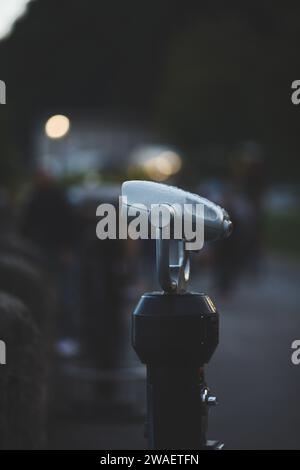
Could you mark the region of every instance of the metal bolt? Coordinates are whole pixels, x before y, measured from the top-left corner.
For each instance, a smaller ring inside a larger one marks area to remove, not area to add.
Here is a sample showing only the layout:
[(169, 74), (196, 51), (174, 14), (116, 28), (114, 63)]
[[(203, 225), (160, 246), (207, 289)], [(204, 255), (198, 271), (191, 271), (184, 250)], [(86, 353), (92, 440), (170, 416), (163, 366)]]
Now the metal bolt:
[(209, 395), (208, 397), (207, 395), (206, 402), (208, 406), (217, 406), (218, 404), (218, 402), (217, 397)]

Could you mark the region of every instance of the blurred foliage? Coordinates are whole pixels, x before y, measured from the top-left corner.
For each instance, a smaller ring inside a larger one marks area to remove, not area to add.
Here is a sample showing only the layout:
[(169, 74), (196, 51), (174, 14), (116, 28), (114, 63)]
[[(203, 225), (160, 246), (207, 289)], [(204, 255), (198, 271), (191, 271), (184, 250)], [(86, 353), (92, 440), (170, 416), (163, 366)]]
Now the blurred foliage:
[(58, 180), (61, 185), (65, 187), (69, 187), (75, 185), (89, 184), (113, 183), (122, 183), (126, 179), (126, 175), (121, 170), (120, 172), (113, 170), (106, 169), (96, 172), (93, 171), (90, 175), (88, 172), (80, 172), (66, 175), (62, 177)]
[(201, 2), (192, 0), (185, 4), (177, 0), (153, 0), (147, 3), (136, 0), (101, 2), (97, 0), (32, 0), (26, 16), (18, 21), (11, 36), (0, 43), (1, 79), (7, 81), (10, 105), (15, 109), (15, 119), (13, 123), (14, 139), (25, 163), (32, 157), (31, 139), (34, 135), (34, 125), (45, 112), (61, 112), (65, 109), (95, 110), (104, 116), (107, 110), (135, 114), (138, 119), (145, 118), (151, 128), (156, 128), (161, 137), (181, 146), (192, 159), (185, 168), (192, 168), (191, 175), (201, 176), (207, 172), (223, 171), (236, 144), (249, 140), (261, 143), (268, 156), (270, 179), (298, 179), (299, 169), (300, 140), (298, 136), (300, 109), (291, 104), (291, 82), (300, 77), (300, 59), (298, 54), (300, 5), (296, 0), (285, 4), (278, 0), (262, 0)]
[(9, 125), (7, 117), (7, 113), (5, 113), (5, 109), (2, 107), (0, 111), (0, 186), (5, 188), (13, 192), (16, 188), (20, 182), (22, 176), (21, 173), (21, 168), (17, 149), (13, 141), (13, 137), (11, 134)]
[(298, 258), (300, 255), (300, 248), (299, 244), (300, 236), (300, 217), (298, 211), (288, 211), (284, 212), (266, 212), (264, 218), (264, 244), (269, 251), (276, 253), (286, 254)]
[[(299, 114), (300, 110), (291, 104), (290, 95), (291, 82), (300, 75), (300, 64), (298, 48), (300, 37), (300, 29), (295, 18), (299, 18), (300, 10), (299, 4), (291, 4), (291, 8), (279, 8), (278, 2), (261, 2), (259, 7), (254, 1), (252, 10), (244, 7), (227, 10), (210, 18), (204, 17), (195, 19), (194, 23), (171, 42), (164, 73), (164, 84), (157, 102), (160, 123), (167, 133), (181, 145), (185, 145), (194, 155), (194, 164), (204, 169), (210, 159), (205, 146), (222, 163), (226, 167), (229, 156), (237, 143), (249, 140), (262, 143), (267, 153), (269, 165), (269, 174), (280, 179), (298, 178), (298, 174), (293, 171), (300, 170), (298, 154), (300, 150), (299, 128), (300, 122)], [(218, 145), (223, 147), (223, 155), (214, 150)]]

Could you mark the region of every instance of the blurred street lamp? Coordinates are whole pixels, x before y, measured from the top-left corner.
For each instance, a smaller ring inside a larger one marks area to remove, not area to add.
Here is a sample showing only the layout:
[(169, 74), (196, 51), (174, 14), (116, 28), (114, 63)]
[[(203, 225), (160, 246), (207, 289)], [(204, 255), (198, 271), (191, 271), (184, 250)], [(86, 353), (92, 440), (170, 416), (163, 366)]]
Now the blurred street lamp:
[(130, 171), (133, 175), (135, 170), (140, 171), (140, 175), (143, 174), (152, 180), (162, 182), (167, 180), (179, 172), (182, 167), (182, 158), (177, 152), (172, 149), (162, 145), (148, 145), (139, 147), (131, 154), (131, 159)]
[(69, 118), (63, 115), (54, 115), (47, 120), (45, 127), (45, 132), (47, 136), (51, 139), (60, 139), (66, 136), (68, 133), (70, 129), (70, 122)]
[[(161, 169), (162, 173), (164, 167), (166, 171), (167, 167), (169, 170), (169, 175), (173, 175), (177, 173), (181, 170), (182, 164), (182, 160), (180, 156), (176, 153), (173, 151), (163, 151), (156, 157), (160, 163), (161, 162), (164, 161), (163, 167)], [(161, 167), (161, 163), (159, 164)]]
[(180, 171), (182, 164), (181, 157), (180, 159), (179, 155), (172, 151), (164, 151), (153, 157), (145, 162), (144, 167), (146, 172), (151, 179), (158, 181), (164, 181), (166, 180)]

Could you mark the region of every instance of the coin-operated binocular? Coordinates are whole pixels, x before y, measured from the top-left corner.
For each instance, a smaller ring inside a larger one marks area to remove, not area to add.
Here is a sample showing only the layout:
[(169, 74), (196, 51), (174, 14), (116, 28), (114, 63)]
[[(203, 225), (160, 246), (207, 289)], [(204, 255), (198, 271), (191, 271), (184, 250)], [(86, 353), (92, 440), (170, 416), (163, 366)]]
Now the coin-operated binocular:
[[(122, 196), (125, 197), (128, 211), (134, 207), (146, 211), (156, 234), (157, 270), (159, 282), (164, 291), (147, 293), (142, 296), (133, 314), (132, 329), (133, 346), (140, 359), (147, 367), (147, 412), (146, 433), (151, 449), (181, 450), (186, 449), (221, 449), (224, 445), (217, 441), (207, 441), (206, 436), (208, 412), (209, 407), (217, 404), (217, 398), (211, 395), (204, 378), (204, 365), (208, 363), (218, 345), (219, 331), (219, 317), (216, 307), (208, 295), (201, 293), (187, 292), (187, 285), (190, 273), (189, 262), (189, 255), (193, 245), (193, 238), (200, 237), (200, 247), (206, 241), (212, 241), (228, 236), (233, 226), (226, 211), (204, 198), (167, 185), (142, 181), (128, 181), (122, 185)], [(177, 245), (177, 263), (171, 263), (171, 247)], [(188, 221), (199, 231), (183, 230)], [(152, 220), (153, 212), (156, 216)]]

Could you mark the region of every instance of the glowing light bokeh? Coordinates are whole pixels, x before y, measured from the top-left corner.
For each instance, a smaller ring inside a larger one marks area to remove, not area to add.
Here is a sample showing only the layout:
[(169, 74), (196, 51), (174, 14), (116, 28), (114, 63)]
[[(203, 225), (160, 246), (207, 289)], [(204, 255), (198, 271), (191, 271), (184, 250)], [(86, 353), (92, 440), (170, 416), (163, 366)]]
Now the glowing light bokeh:
[(182, 166), (182, 161), (179, 155), (172, 151), (164, 151), (153, 157), (145, 162), (144, 167), (146, 172), (151, 179), (158, 181), (164, 181), (173, 175), (179, 172)]
[(46, 123), (45, 128), (45, 132), (48, 137), (52, 139), (58, 139), (62, 138), (67, 135), (70, 129), (70, 122), (69, 118), (63, 115), (57, 115), (50, 117)]

